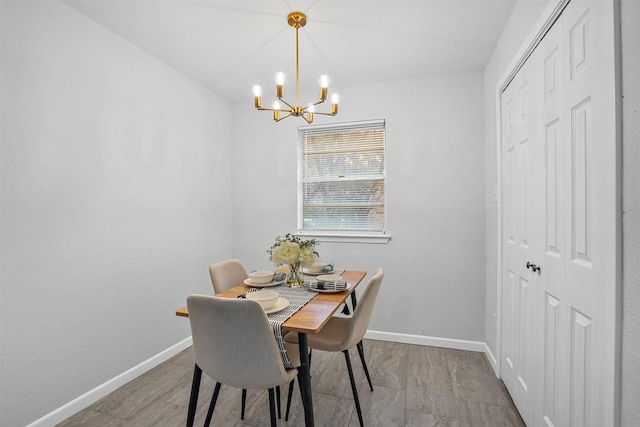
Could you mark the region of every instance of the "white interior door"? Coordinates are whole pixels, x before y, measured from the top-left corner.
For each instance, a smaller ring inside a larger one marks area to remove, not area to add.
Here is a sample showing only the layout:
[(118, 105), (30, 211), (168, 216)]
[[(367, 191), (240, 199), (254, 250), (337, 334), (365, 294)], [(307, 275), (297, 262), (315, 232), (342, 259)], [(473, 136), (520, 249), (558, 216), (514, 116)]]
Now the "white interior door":
[(530, 335), (534, 332), (532, 321), (535, 306), (533, 301), (534, 289), (537, 285), (536, 278), (531, 265), (536, 256), (532, 251), (537, 247), (536, 222), (538, 217), (534, 178), (536, 143), (534, 136), (535, 112), (533, 105), (533, 62), (531, 58), (523, 66), (502, 95), (503, 171), (503, 218), (504, 222), (503, 241), (504, 266), (503, 273), (504, 306), (503, 315), (503, 365), (502, 377), (513, 399), (525, 420), (533, 414), (533, 400), (530, 395), (530, 383), (533, 372), (532, 359), (530, 355), (536, 340)]
[(615, 424), (616, 370), (617, 225), (619, 218), (616, 196), (616, 119), (613, 29), (613, 3), (609, 1), (586, 1), (573, 0), (568, 5), (502, 95), (503, 223), (503, 327), (502, 376), (527, 425), (566, 426), (605, 426)]

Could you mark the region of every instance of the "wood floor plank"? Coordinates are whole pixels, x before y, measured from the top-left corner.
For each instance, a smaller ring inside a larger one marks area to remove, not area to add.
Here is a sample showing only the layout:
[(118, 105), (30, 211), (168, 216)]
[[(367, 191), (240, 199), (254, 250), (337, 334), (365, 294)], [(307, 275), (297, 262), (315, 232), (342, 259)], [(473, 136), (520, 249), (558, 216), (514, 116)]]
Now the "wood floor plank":
[(458, 408), (457, 401), (453, 392), (448, 369), (444, 367), (425, 365), (411, 365), (409, 369), (407, 391), (407, 409), (454, 418), (458, 418)]
[(151, 426), (176, 427), (184, 425), (185, 421), (185, 416), (184, 407), (177, 405), (168, 403), (160, 400), (156, 400), (137, 413), (127, 421), (126, 425), (129, 427), (147, 427)]
[(448, 359), (447, 357), (448, 349), (428, 346), (410, 345), (409, 347), (409, 364), (415, 364), (446, 367)]
[(406, 420), (405, 427), (468, 427), (468, 424), (465, 423), (456, 418), (453, 418), (408, 410), (406, 412)]
[(365, 356), (372, 380), (372, 382), (376, 385), (401, 389), (406, 389), (407, 385), (407, 370), (409, 363), (409, 351), (410, 345), (382, 341), (364, 340), (364, 344)]
[(140, 411), (175, 387), (175, 385), (188, 380), (192, 373), (192, 369), (171, 364), (163, 364), (133, 380), (126, 385), (113, 392), (95, 404), (93, 409), (119, 418), (128, 419), (133, 417)]
[(126, 420), (122, 419), (90, 409), (86, 409), (79, 412), (61, 423), (58, 424), (57, 427), (92, 427), (96, 426), (107, 427), (121, 427), (126, 425)]
[[(316, 391), (320, 393), (349, 399), (352, 398), (352, 391), (345, 358), (343, 353), (339, 352), (331, 352), (313, 351), (312, 355), (311, 370), (311, 374), (312, 390)], [(350, 351), (350, 355), (355, 382), (359, 385), (366, 379), (362, 366), (356, 351)]]
[(455, 398), (505, 406), (511, 404), (506, 388), (502, 387), (500, 383), (492, 372), (487, 372), (485, 363), (481, 359), (473, 358), (450, 357), (448, 360), (448, 368), (450, 373), (452, 384), (452, 388)]
[(505, 406), (480, 402), (461, 400), (459, 403), (460, 418), (468, 421), (472, 427), (484, 427), (488, 426), (497, 427), (510, 427), (514, 425), (514, 421), (509, 413), (509, 409)]
[[(366, 382), (361, 385), (358, 393), (363, 415), (363, 421), (366, 427), (400, 427), (405, 425), (406, 391), (402, 389), (383, 387), (376, 384), (373, 393)], [(350, 426), (355, 427), (359, 427), (358, 413), (354, 411), (351, 421)]]

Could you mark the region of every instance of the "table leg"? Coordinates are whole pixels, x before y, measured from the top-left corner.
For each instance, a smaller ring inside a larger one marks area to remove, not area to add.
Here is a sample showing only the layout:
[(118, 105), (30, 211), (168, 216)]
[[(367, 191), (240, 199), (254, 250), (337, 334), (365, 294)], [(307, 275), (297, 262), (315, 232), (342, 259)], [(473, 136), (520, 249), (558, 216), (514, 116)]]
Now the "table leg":
[(299, 379), (301, 388), (303, 404), (304, 404), (305, 424), (306, 427), (314, 427), (313, 407), (311, 387), (309, 357), (308, 352), (307, 337), (306, 333), (299, 332), (298, 335), (300, 359), (300, 374)]

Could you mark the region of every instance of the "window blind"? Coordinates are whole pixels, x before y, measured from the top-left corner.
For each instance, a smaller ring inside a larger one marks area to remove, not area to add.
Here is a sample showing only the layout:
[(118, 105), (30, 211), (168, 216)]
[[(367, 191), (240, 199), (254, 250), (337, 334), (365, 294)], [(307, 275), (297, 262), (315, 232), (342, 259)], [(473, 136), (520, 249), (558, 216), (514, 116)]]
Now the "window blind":
[(298, 127), (299, 148), (298, 153), (298, 228), (302, 231), (318, 230), (323, 231), (366, 232), (385, 232), (385, 120), (373, 120), (338, 124)]

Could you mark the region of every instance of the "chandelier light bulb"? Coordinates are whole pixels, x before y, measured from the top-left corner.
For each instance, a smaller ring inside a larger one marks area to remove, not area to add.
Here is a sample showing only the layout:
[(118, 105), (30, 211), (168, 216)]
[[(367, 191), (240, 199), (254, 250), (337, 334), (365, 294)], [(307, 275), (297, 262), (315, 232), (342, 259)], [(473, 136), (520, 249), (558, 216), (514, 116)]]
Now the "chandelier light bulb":
[(331, 97), (331, 115), (333, 115), (335, 116), (338, 112), (339, 95), (334, 93)]
[(281, 105), (279, 101), (274, 101), (272, 105), (272, 108), (275, 110), (279, 110), (281, 109)]
[(310, 113), (314, 113), (315, 111), (315, 105), (311, 105), (309, 106), (308, 106), (306, 110)]
[(281, 72), (277, 72), (275, 75), (275, 83), (280, 86), (284, 85), (285, 81), (286, 81), (286, 77), (285, 73)]
[(324, 74), (320, 76), (319, 81), (321, 88), (328, 88), (330, 81), (329, 77), (325, 74)]
[(252, 88), (252, 92), (254, 97), (261, 97), (262, 95), (262, 87), (259, 85), (254, 85)]

